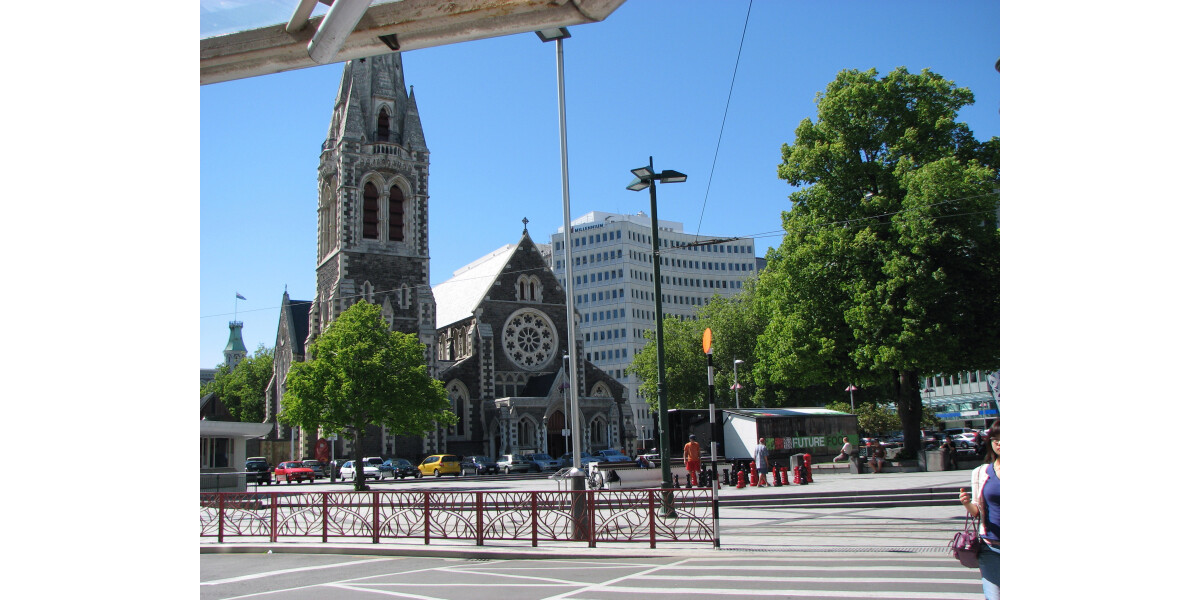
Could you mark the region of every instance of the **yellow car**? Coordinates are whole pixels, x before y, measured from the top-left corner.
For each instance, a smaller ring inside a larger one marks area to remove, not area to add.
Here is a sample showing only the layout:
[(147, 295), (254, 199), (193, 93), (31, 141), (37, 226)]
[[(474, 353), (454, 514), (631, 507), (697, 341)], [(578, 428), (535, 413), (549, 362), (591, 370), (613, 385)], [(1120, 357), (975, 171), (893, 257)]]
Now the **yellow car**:
[(417, 478), (427, 475), (432, 475), (440, 478), (443, 474), (461, 476), (460, 458), (456, 455), (443, 454), (443, 455), (431, 455), (418, 465), (417, 470)]

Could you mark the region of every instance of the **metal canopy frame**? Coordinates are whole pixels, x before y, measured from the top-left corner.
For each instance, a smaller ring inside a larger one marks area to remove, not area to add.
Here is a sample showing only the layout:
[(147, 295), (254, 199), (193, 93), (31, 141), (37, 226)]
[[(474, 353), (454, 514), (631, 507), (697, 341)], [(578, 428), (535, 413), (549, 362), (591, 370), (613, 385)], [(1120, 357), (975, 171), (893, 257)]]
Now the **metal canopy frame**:
[[(454, 43), (602, 21), (620, 6), (625, 0), (461, 0), (451, 3), (440, 0), (406, 0), (370, 6), (362, 15), (357, 24), (328, 63), (368, 57), (392, 51), (404, 51)], [(300, 24), (302, 17), (293, 18), (291, 25), (284, 23), (200, 40), (200, 76), (202, 85), (322, 65), (310, 57), (308, 47), (326, 14)], [(313, 3), (300, 0), (299, 13)]]

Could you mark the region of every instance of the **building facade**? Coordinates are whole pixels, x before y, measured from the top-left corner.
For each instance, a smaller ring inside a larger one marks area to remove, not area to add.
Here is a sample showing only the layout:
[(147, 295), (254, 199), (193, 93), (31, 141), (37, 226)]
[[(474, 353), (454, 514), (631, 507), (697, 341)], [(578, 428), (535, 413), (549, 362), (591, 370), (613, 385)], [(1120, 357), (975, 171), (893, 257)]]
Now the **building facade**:
[(346, 62), (327, 137), (322, 145), (317, 180), (316, 292), (313, 301), (293, 301), (285, 291), (278, 329), (273, 377), (266, 391), (266, 420), (275, 425), (267, 441), (299, 458), (312, 456), (318, 437), (338, 432), (303, 431), (278, 422), (291, 363), (308, 359), (307, 349), (340, 313), (362, 299), (379, 306), (392, 331), (415, 334), (424, 346), (431, 374), (444, 382), (459, 423), (451, 428), (436, 427), (422, 436), (397, 436), (380, 427), (371, 427), (362, 440), (347, 440), (343, 435), (332, 445), (335, 456), (349, 456), (357, 442), (366, 456), (418, 458), (434, 453), (483, 454), (535, 451), (565, 453), (563, 390), (574, 381), (579, 386), (585, 426), (584, 436), (591, 448), (633, 449), (636, 430), (620, 384), (587, 361), (580, 361), (575, 372), (564, 369), (566, 319), (565, 296), (548, 265), (549, 247), (532, 243), (526, 230), (520, 240), (465, 267), (435, 293), (429, 282), (429, 150), (425, 142), (412, 88), (406, 90), (399, 52)]
[(984, 429), (999, 417), (998, 382), (999, 372), (971, 371), (962, 373), (942, 374), (925, 378), (925, 387), (922, 392), (923, 402), (931, 408), (941, 423), (948, 428), (965, 428)]
[(581, 448), (587, 452), (616, 447), (627, 453), (633, 448), (637, 434), (622, 385), (591, 362), (563, 360), (567, 350), (567, 315), (565, 291), (545, 262), (540, 249), (524, 231), (518, 244), (508, 244), (456, 271), (453, 278), (433, 288), (438, 307), (437, 377), (444, 382), (459, 424), (440, 432), (448, 452), (465, 455), (545, 452), (557, 457), (569, 450), (570, 386), (578, 387), (581, 430)]
[[(650, 217), (642, 212), (630, 215), (593, 211), (572, 222), (572, 244), (571, 253), (575, 307), (582, 317), (577, 332), (584, 344), (584, 357), (622, 384), (630, 401), (639, 435), (654, 430), (647, 401), (637, 392), (641, 382), (628, 370), (634, 356), (645, 344), (644, 332), (655, 328), (655, 309)], [(708, 304), (714, 295), (731, 296), (740, 292), (746, 279), (756, 275), (759, 269), (753, 240), (720, 241), (717, 237), (683, 233), (683, 223), (659, 219), (661, 285), (664, 316), (675, 316), (681, 319), (695, 319), (698, 308)], [(566, 286), (566, 251), (563, 232), (561, 228), (551, 239), (551, 265), (560, 285)]]

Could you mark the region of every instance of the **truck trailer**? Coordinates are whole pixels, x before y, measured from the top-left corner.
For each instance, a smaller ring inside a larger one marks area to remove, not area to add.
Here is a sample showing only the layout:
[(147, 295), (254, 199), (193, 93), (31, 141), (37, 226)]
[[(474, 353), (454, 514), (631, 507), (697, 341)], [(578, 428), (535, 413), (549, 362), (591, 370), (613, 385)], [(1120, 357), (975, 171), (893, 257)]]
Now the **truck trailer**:
[(759, 438), (764, 439), (770, 461), (787, 462), (788, 457), (806, 452), (816, 456), (834, 455), (839, 452), (845, 436), (855, 447), (860, 443), (856, 415), (815, 407), (771, 409), (719, 409), (714, 412), (717, 426), (713, 432), (709, 422), (709, 411), (705, 409), (680, 409), (668, 411), (668, 424), (672, 457), (682, 456), (682, 447), (687, 442), (689, 434), (695, 434), (703, 452), (708, 452), (712, 440), (717, 441), (718, 456), (730, 460), (750, 459)]

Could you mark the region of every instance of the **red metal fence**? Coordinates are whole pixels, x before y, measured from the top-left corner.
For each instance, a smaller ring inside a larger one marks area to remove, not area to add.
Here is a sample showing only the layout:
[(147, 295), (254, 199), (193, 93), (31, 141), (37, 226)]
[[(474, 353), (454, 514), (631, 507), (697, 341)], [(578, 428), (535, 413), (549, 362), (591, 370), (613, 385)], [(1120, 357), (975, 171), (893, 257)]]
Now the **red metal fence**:
[(417, 491), (204, 493), (200, 495), (201, 537), (216, 537), (219, 543), (231, 538), (255, 538), (271, 542), (300, 538), (370, 539), (373, 544), (388, 539), (423, 539), (426, 545), (433, 539), (473, 540), (482, 547), (485, 540), (529, 541), (536, 547), (539, 541), (586, 541), (591, 548), (599, 542), (649, 542), (651, 549), (661, 542), (712, 542), (714, 538), (714, 501), (711, 489), (653, 490), (505, 492), (464, 491), (456, 492)]

